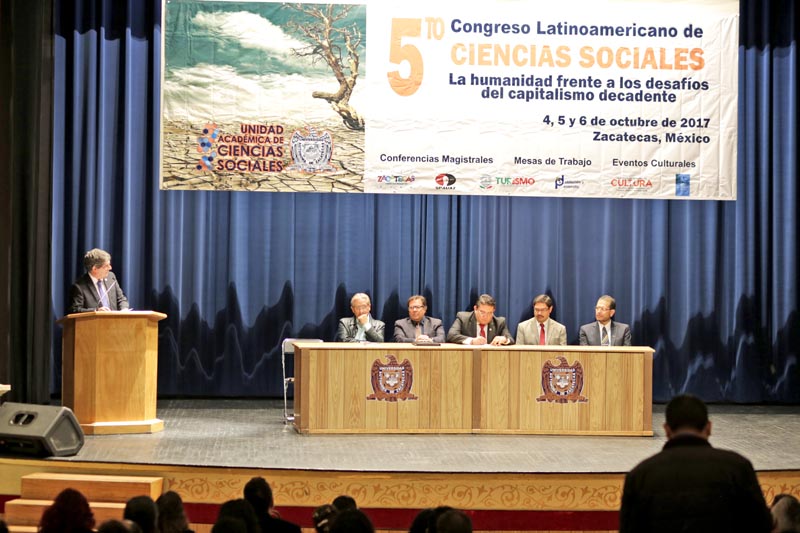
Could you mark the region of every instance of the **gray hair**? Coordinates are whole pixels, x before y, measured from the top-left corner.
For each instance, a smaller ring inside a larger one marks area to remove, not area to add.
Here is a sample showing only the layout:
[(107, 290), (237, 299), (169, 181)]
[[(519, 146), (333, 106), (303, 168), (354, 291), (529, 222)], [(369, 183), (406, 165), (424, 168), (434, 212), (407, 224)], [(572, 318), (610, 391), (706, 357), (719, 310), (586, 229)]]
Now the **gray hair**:
[(541, 294), (536, 297), (535, 297), (533, 301), (533, 303), (534, 307), (536, 303), (544, 303), (548, 308), (552, 308), (554, 304), (554, 303), (551, 297), (545, 294)]
[(352, 308), (357, 300), (362, 301), (366, 301), (367, 304), (371, 305), (371, 304), (369, 296), (365, 293), (355, 293), (351, 298), (351, 306)]
[(475, 304), (476, 308), (482, 305), (487, 305), (496, 308), (496, 301), (491, 295), (487, 294), (481, 294), (478, 298)]
[(107, 252), (101, 249), (96, 248), (86, 252), (83, 259), (84, 266), (87, 272), (90, 272), (94, 266), (99, 268), (111, 262), (111, 255)]

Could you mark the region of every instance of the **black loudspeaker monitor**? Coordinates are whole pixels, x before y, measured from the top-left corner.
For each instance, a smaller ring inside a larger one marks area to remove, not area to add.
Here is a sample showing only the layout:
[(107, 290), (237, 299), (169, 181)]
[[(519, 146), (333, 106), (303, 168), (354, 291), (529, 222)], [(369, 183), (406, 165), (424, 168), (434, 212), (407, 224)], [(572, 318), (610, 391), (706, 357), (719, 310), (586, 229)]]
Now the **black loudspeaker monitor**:
[(38, 405), (8, 402), (0, 405), (0, 454), (18, 454), (36, 456), (67, 456), (76, 454), (84, 444), (84, 434), (72, 411), (68, 407)]

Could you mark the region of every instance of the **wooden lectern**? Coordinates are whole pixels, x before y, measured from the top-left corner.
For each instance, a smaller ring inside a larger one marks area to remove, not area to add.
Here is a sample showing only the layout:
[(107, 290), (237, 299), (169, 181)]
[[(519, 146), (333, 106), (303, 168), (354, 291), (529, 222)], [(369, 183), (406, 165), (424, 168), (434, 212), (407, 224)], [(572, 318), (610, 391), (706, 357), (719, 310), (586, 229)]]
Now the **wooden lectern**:
[(158, 345), (158, 321), (166, 318), (166, 314), (150, 311), (122, 311), (118, 312), (89, 312), (69, 314), (57, 322), (63, 326), (62, 349), (62, 404), (72, 409), (85, 434), (153, 433), (163, 430), (163, 421), (156, 418)]

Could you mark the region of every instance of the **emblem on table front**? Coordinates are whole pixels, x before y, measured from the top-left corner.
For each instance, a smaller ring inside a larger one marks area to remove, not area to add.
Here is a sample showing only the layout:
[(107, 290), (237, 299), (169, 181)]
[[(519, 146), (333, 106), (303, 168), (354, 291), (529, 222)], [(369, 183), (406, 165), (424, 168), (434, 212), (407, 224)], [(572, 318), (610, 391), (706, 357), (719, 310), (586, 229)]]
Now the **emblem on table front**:
[(543, 394), (536, 399), (540, 402), (546, 401), (559, 403), (576, 402), (588, 402), (587, 398), (581, 395), (584, 385), (584, 375), (581, 363), (577, 360), (570, 366), (564, 356), (556, 356), (561, 363), (555, 366), (550, 360), (546, 361), (542, 368), (541, 381)]
[(407, 358), (400, 364), (394, 355), (388, 354), (386, 356), (388, 362), (384, 365), (378, 358), (373, 362), (371, 372), (371, 381), (373, 393), (367, 396), (367, 400), (374, 400), (394, 402), (401, 400), (414, 400), (419, 399), (411, 391), (413, 380), (413, 367)]

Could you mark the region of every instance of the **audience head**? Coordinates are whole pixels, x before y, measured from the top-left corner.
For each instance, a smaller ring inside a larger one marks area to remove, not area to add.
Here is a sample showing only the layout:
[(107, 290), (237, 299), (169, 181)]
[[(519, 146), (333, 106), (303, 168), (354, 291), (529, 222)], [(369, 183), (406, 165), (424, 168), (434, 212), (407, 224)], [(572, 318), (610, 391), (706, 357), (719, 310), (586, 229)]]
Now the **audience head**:
[(257, 516), (251, 504), (244, 499), (235, 499), (224, 502), (220, 508), (217, 523), (218, 525), (221, 519), (234, 519), (239, 521), (244, 524), (246, 533), (260, 533), (260, 528)]
[(125, 507), (123, 517), (137, 524), (143, 533), (153, 533), (157, 531), (158, 515), (158, 509), (155, 502), (148, 496), (138, 496), (128, 500)]
[(408, 311), (409, 317), (412, 321), (417, 322), (421, 321), (425, 316), (427, 308), (427, 302), (425, 297), (420, 295), (413, 295), (408, 300)]
[(534, 316), (538, 322), (543, 323), (548, 320), (552, 311), (554, 303), (551, 297), (545, 294), (542, 294), (535, 297), (533, 301), (533, 308)]
[(368, 517), (361, 511), (357, 509), (350, 509), (339, 512), (337, 512), (331, 521), (329, 531), (331, 533), (374, 533), (374, 528)]
[(800, 503), (797, 498), (790, 494), (778, 494), (774, 499), (771, 507), (771, 511), (774, 526), (773, 533), (800, 533)]
[(470, 518), (462, 511), (455, 509), (449, 509), (438, 516), (436, 523), (436, 529), (438, 533), (472, 533), (472, 523)]
[(494, 298), (487, 294), (481, 294), (478, 298), (474, 306), (475, 317), (479, 325), (486, 325), (492, 320), (496, 307), (496, 302)]
[(43, 533), (71, 531), (76, 532), (93, 530), (95, 525), (94, 515), (85, 496), (77, 490), (67, 488), (56, 497), (52, 505), (45, 510), (40, 518), (39, 531)]
[(247, 526), (243, 520), (231, 517), (221, 517), (216, 522), (211, 529), (211, 533), (248, 533)]
[(258, 516), (268, 513), (274, 506), (273, 494), (271, 488), (266, 480), (262, 477), (253, 477), (246, 484), (243, 492), (244, 498), (253, 508)]
[(189, 529), (188, 522), (180, 495), (173, 491), (168, 491), (160, 496), (156, 501), (158, 512), (158, 529), (159, 533), (180, 533)]
[(141, 530), (137, 524), (129, 520), (122, 520), (110, 519), (102, 523), (97, 530), (98, 533), (141, 533)]
[(312, 515), (312, 519), (315, 529), (319, 533), (328, 533), (330, 528), (330, 523), (337, 511), (333, 505), (329, 504), (325, 504), (316, 508)]
[(608, 295), (603, 295), (597, 301), (595, 309), (596, 320), (602, 324), (606, 324), (614, 317), (616, 306), (614, 298)]
[(438, 518), (447, 512), (453, 510), (453, 508), (449, 506), (440, 506), (433, 509), (430, 515), (428, 520), (427, 531), (429, 533), (437, 533), (437, 526)]
[(703, 401), (693, 395), (685, 394), (674, 397), (667, 405), (666, 410), (666, 421), (664, 428), (668, 438), (672, 438), (678, 434), (691, 433), (706, 438), (710, 437), (711, 423), (708, 418), (708, 413), (707, 408)]
[(354, 316), (358, 316), (370, 313), (371, 309), (371, 305), (369, 296), (364, 293), (357, 293), (352, 296), (351, 301), (351, 310)]
[(342, 512), (346, 510), (357, 509), (358, 507), (356, 502), (354, 498), (348, 495), (340, 495), (333, 500), (332, 504), (337, 512)]
[(2, 520), (0, 520), (0, 533), (9, 533), (8, 527), (7, 527), (6, 523)]
[(409, 533), (426, 533), (428, 529), (428, 525), (431, 518), (434, 514), (434, 508), (427, 508), (420, 511), (413, 520), (411, 525), (409, 529)]

